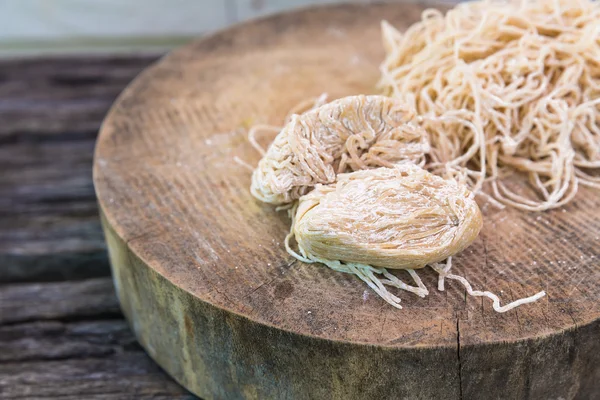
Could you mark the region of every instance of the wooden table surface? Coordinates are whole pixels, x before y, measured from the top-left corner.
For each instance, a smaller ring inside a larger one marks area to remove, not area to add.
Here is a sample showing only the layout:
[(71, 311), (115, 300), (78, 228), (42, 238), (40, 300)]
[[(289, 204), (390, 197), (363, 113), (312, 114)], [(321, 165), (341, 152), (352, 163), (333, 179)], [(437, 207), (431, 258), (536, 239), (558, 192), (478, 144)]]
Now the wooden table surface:
[(74, 399), (190, 399), (195, 398), (163, 372), (145, 353), (137, 343), (121, 313), (114, 292), (92, 182), (92, 158), (96, 135), (105, 114), (117, 95), (138, 72), (155, 60), (158, 56), (96, 57), (0, 61), (0, 399), (49, 398)]

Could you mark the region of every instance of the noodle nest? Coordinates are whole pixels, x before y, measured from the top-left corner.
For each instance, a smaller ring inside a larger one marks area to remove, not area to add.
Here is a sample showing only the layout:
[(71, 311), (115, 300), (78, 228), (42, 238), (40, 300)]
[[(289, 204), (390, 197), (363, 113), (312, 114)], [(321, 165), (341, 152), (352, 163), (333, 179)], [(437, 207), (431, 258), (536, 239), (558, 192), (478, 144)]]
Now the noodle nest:
[(335, 182), (338, 173), (370, 168), (389, 167), (402, 160), (410, 160), (416, 163), (424, 163), (424, 156), (429, 150), (426, 133), (414, 123), (414, 112), (401, 101), (383, 96), (371, 96), (359, 95), (346, 97), (312, 109), (301, 115), (292, 115), (289, 121), (276, 137), (252, 175), (251, 193), (257, 198), (267, 203), (280, 204), (290, 203), (309, 191), (317, 184), (326, 184)]
[(360, 171), (339, 175), (336, 183), (331, 185), (318, 185), (312, 192), (300, 198), (292, 230), (298, 244), (299, 251), (307, 258), (337, 260), (396, 269), (410, 269), (421, 268), (428, 264), (441, 261), (470, 245), (477, 236), (482, 226), (481, 214), (472, 194), (464, 186), (434, 175), (413, 164), (404, 163), (395, 167)]

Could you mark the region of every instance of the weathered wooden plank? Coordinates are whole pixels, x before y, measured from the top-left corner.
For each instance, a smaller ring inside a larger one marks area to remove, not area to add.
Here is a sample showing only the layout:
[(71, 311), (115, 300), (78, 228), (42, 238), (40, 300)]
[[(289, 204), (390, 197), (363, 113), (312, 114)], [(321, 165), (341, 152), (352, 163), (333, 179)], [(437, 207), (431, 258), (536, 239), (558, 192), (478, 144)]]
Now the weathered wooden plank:
[[(129, 82), (145, 67), (158, 58), (157, 54), (131, 57), (73, 57), (27, 60), (5, 60), (0, 63), (0, 117), (3, 122), (0, 128), (0, 144), (9, 141), (23, 141), (32, 136), (36, 138), (54, 134), (63, 136), (63, 141), (67, 141), (83, 136), (89, 138), (94, 136), (98, 129), (106, 112), (116, 97)], [(34, 146), (38, 143), (29, 143)]]
[(0, 281), (50, 280), (104, 276), (109, 273), (104, 242), (99, 225), (96, 201), (91, 180), (91, 169), (93, 140), (75, 142), (38, 143), (11, 143), (0, 146), (0, 199)]
[(108, 398), (116, 399), (141, 398), (190, 399), (194, 398), (162, 371), (147, 355), (140, 351), (118, 353), (107, 357), (34, 362), (6, 363), (0, 364), (0, 399), (11, 399), (64, 398), (71, 399)]
[(112, 94), (115, 86), (122, 86), (151, 62), (157, 59), (159, 55), (135, 55), (115, 56), (107, 55), (91, 55), (26, 59), (15, 59), (3, 60), (0, 64), (0, 94), (4, 104), (9, 103), (4, 101), (10, 96), (15, 99), (28, 100), (37, 100), (63, 98), (72, 99), (80, 97), (88, 93), (87, 97), (97, 97), (102, 94)]
[(0, 66), (0, 210), (0, 282), (77, 279), (109, 275), (109, 271), (104, 240), (98, 220), (98, 212), (92, 181), (92, 165), (95, 137), (106, 112), (118, 94), (139, 71), (158, 57), (148, 55), (131, 57), (81, 57), (1, 61)]
[(119, 306), (115, 296), (112, 282), (110, 278), (99, 278), (82, 281), (32, 284), (15, 284), (0, 286), (0, 325), (10, 323), (12, 324), (44, 320), (60, 320), (64, 321), (82, 319), (92, 319), (113, 318), (120, 315)]
[(143, 351), (119, 311), (111, 280), (104, 278), (93, 280), (38, 284), (15, 284), (0, 287), (0, 399), (25, 399), (44, 398), (91, 399), (118, 398), (189, 399), (194, 398), (161, 370)]
[(0, 325), (0, 363), (35, 362), (70, 359), (102, 358), (125, 352), (142, 352), (129, 328), (120, 315), (116, 315), (112, 318), (103, 320), (62, 322), (57, 320), (37, 321), (19, 324)]

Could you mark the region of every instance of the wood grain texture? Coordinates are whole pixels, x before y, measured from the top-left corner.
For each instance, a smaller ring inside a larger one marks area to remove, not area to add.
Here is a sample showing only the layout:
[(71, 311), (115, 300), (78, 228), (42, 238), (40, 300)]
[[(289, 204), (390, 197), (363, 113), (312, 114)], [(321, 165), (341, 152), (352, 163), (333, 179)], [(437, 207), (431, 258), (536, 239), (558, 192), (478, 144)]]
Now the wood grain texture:
[[(393, 309), (368, 290), (358, 279), (322, 267), (294, 262), (281, 244), (290, 224), (284, 215), (254, 200), (248, 190), (251, 174), (233, 161), (235, 155), (255, 165), (259, 158), (244, 138), (244, 129), (253, 122), (280, 124), (288, 109), (301, 100), (327, 91), (332, 98), (359, 93), (374, 93), (382, 54), (378, 23), (384, 18), (403, 29), (416, 20), (422, 8), (416, 5), (342, 6), (305, 10), (234, 27), (176, 51), (141, 74), (116, 102), (105, 122), (96, 149), (94, 177), (118, 293), (124, 312), (142, 345), (156, 361), (189, 390), (207, 398), (482, 398), (592, 398), (600, 395), (600, 314), (597, 242), (600, 229), (600, 201), (597, 192), (582, 189), (575, 201), (564, 208), (541, 214), (483, 207), (485, 226), (475, 243), (455, 259), (455, 271), (467, 277), (475, 288), (496, 291), (505, 302), (545, 289), (550, 294), (540, 302), (496, 315), (487, 300), (469, 297), (455, 282), (448, 282), (446, 292), (434, 291), (425, 299), (401, 293), (404, 310)], [(426, 269), (421, 276), (427, 287), (435, 288), (437, 276)]]
[(0, 184), (0, 399), (38, 399), (42, 398), (81, 399), (190, 399), (194, 397), (164, 373), (142, 350), (123, 318), (110, 278), (88, 279), (97, 276), (108, 276), (110, 271), (93, 189), (91, 167), (94, 142), (103, 117), (116, 96), (133, 77), (157, 56), (79, 57), (0, 61)]
[(28, 284), (15, 284), (3, 287), (0, 293), (0, 324), (11, 324), (54, 319), (66, 319), (89, 318), (101, 316), (119, 316), (118, 304), (111, 289), (111, 281), (105, 278), (82, 281), (75, 284), (67, 282)]
[(108, 277), (72, 282), (8, 285), (0, 287), (0, 399), (33, 399), (50, 398), (73, 399), (113, 399), (117, 398), (156, 399), (190, 399), (195, 398), (170, 379), (141, 349), (119, 311), (112, 283)]
[(0, 192), (0, 282), (15, 282), (87, 278), (95, 276), (105, 276), (110, 273), (97, 210), (97, 204), (92, 182), (92, 161), (94, 144), (102, 119), (118, 94), (132, 78), (158, 56), (121, 57), (105, 56), (1, 61), (0, 66)]

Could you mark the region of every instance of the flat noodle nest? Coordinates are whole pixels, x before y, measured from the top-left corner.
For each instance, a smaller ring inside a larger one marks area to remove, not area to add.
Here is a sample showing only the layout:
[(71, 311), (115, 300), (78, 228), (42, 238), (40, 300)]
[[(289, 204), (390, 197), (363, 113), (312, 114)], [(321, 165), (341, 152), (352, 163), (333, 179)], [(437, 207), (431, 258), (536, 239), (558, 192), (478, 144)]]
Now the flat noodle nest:
[(409, 160), (418, 163), (424, 162), (424, 155), (429, 149), (425, 132), (413, 122), (414, 112), (401, 101), (387, 97), (358, 95), (344, 98), (310, 110), (301, 115), (292, 115), (286, 125), (276, 137), (252, 175), (251, 193), (257, 198), (270, 204), (285, 204), (297, 199), (308, 191), (315, 185), (335, 182), (337, 173), (377, 167), (389, 167), (400, 160)]
[(336, 183), (331, 185), (318, 185), (312, 192), (300, 198), (293, 229), (299, 250), (306, 258), (315, 259), (342, 260), (348, 262), (366, 264), (394, 269), (417, 269), (431, 263), (439, 262), (462, 250), (473, 242), (482, 227), (481, 213), (471, 193), (464, 186), (450, 180), (445, 180), (409, 163), (405, 163), (392, 168), (382, 168), (339, 175)]
[[(384, 22), (382, 28), (387, 57), (381, 67), (382, 75), (380, 84), (386, 94), (410, 104), (421, 117), (421, 125), (427, 130), (432, 148), (427, 168), (436, 173), (449, 177), (465, 172), (471, 188), (477, 192), (489, 181), (492, 196), (501, 203), (525, 210), (540, 211), (561, 206), (573, 198), (579, 185), (600, 187), (600, 178), (594, 175), (600, 165), (600, 4), (586, 0), (539, 0), (535, 1), (483, 1), (460, 4), (445, 15), (436, 10), (425, 10), (422, 20), (402, 34)], [(518, 172), (525, 174), (536, 193), (528, 196), (508, 185), (506, 179)]]

